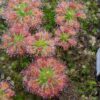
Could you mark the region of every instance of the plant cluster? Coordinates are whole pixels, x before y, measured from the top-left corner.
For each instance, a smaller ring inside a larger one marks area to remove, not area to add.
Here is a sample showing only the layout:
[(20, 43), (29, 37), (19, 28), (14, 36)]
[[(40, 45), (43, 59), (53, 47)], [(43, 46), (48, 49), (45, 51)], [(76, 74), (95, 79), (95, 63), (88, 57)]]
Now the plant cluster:
[(64, 65), (58, 61), (54, 58), (45, 58), (41, 57), (43, 58), (37, 58), (28, 68), (23, 71), (22, 70), (22, 74), (24, 78), (23, 82), (28, 91), (32, 93), (35, 93), (45, 98), (56, 96), (59, 94), (59, 91), (62, 91), (66, 84), (67, 84), (68, 80), (66, 77), (66, 75), (64, 73), (65, 65)]
[(12, 100), (12, 98), (15, 94), (15, 93), (12, 89), (11, 85), (6, 81), (1, 81), (0, 84), (0, 100)]
[[(42, 4), (40, 0), (9, 0), (7, 6), (4, 10), (2, 14), (6, 19), (8, 22), (10, 26), (9, 30), (2, 36), (2, 46), (1, 48), (5, 50), (7, 54), (11, 57), (21, 57), (29, 55), (30, 56), (34, 59), (32, 63), (25, 69), (21, 71), (21, 74), (23, 78), (23, 84), (25, 88), (28, 92), (42, 96), (44, 98), (51, 98), (55, 96), (58, 96), (61, 91), (63, 91), (64, 87), (66, 87), (69, 85), (68, 82), (68, 78), (65, 72), (66, 65), (65, 65), (60, 61), (56, 58), (56, 51), (57, 47), (63, 48), (64, 51), (68, 50), (71, 47), (76, 45), (77, 44), (76, 37), (75, 37), (78, 32), (80, 28), (80, 22), (77, 20), (80, 18), (85, 19), (86, 17), (85, 13), (84, 12), (84, 6), (74, 1), (72, 2), (66, 2), (64, 1), (60, 2), (55, 10), (56, 14), (55, 18), (57, 26), (56, 30), (54, 35), (52, 35), (45, 30), (41, 28), (42, 30), (39, 28), (42, 23), (43, 13), (41, 9)], [(36, 30), (35, 34), (30, 34), (32, 33), (28, 30), (31, 28), (36, 29)]]
[(58, 41), (57, 45), (61, 45), (59, 46), (63, 47), (64, 50), (67, 50), (70, 46), (74, 46), (77, 42), (75, 39), (76, 32), (77, 34), (80, 28), (80, 24), (78, 20), (79, 18), (83, 19), (87, 18), (86, 17), (84, 10), (84, 6), (83, 5), (76, 2), (75, 1), (69, 2), (68, 2), (63, 1), (59, 3), (56, 9), (56, 19), (55, 19), (57, 24), (58, 24), (59, 27), (58, 28), (56, 32), (57, 38), (58, 36)]
[(28, 26), (30, 26), (34, 28), (34, 27), (38, 27), (38, 24), (39, 26), (42, 22), (42, 20), (43, 14), (41, 10), (40, 11), (41, 4), (40, 0), (9, 0), (6, 8), (4, 11), (3, 15), (4, 15), (6, 19), (9, 23), (9, 24), (18, 23), (16, 22), (24, 24)]

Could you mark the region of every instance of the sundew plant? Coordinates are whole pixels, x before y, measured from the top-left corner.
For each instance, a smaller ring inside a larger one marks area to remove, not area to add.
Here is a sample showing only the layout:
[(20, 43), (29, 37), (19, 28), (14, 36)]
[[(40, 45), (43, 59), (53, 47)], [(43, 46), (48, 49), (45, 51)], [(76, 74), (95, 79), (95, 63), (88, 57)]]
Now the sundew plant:
[[(8, 67), (6, 67), (6, 70), (10, 69), (9, 70), (8, 74), (11, 76), (11, 80), (13, 80), (13, 87), (9, 81), (9, 77), (4, 79), (0, 81), (0, 100), (55, 100), (68, 100), (66, 99), (61, 98), (62, 96), (69, 91), (70, 91), (71, 83), (71, 79), (69, 74), (68, 73), (69, 69), (68, 69), (70, 64), (69, 63), (71, 60), (67, 62), (68, 56), (65, 57), (66, 53), (70, 52), (73, 48), (75, 49), (78, 45), (79, 42), (77, 38), (79, 33), (82, 31), (82, 27), (83, 23), (87, 18), (86, 14), (87, 8), (84, 2), (75, 0), (53, 0), (49, 1), (45, 0), (10, 0), (4, 1), (6, 0), (0, 0), (0, 6), (5, 4), (5, 5), (0, 13), (1, 14), (0, 16), (4, 19), (8, 26), (1, 36), (0, 50), (2, 51), (5, 57), (4, 59), (2, 57), (3, 66), (5, 66), (4, 60), (5, 58), (9, 63)], [(47, 11), (48, 9), (52, 11)], [(80, 45), (80, 49), (81, 47), (83, 45)], [(3, 71), (4, 73), (8, 71)], [(70, 100), (74, 100), (72, 99), (67, 99)], [(46, 6), (48, 7), (46, 10)], [(89, 99), (85, 99), (83, 100), (87, 100)], [(52, 2), (51, 4), (49, 3)], [(6, 76), (7, 77), (7, 73)]]

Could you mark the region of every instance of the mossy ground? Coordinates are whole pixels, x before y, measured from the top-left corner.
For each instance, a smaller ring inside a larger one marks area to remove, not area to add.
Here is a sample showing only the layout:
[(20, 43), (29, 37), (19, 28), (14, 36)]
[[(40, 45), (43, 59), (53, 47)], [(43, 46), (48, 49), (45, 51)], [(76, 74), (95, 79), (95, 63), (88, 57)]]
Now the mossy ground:
[[(70, 85), (69, 89), (64, 89), (64, 91), (59, 98), (56, 98), (56, 97), (50, 100), (79, 100), (98, 100), (98, 98), (99, 98), (97, 94), (98, 90), (100, 87), (97, 86), (99, 85), (97, 82), (95, 76), (95, 71), (96, 53), (99, 46), (100, 48), (100, 29), (99, 31), (100, 24), (100, 20), (98, 16), (98, 8), (97, 4), (95, 0), (84, 0), (82, 1), (86, 4), (87, 12), (87, 18), (85, 21), (81, 20), (81, 25), (82, 27), (80, 31), (77, 36), (77, 39), (78, 43), (76, 47), (70, 49), (69, 51), (65, 52), (60, 48), (57, 50), (58, 55), (57, 57), (62, 59), (68, 66), (66, 72), (69, 76), (70, 80)], [(10, 76), (11, 80), (13, 80), (16, 92), (16, 96), (15, 96), (14, 100), (42, 100), (41, 97), (27, 93), (24, 89), (22, 85), (21, 77), (20, 75), (20, 71), (28, 65), (31, 61), (29, 56), (20, 58), (9, 58), (1, 49), (0, 56), (0, 68), (1, 80), (9, 78)], [(44, 23), (42, 27), (43, 27), (48, 31), (54, 34), (54, 31), (56, 27), (55, 18), (55, 12), (54, 10), (57, 4), (58, 0), (43, 0), (44, 4), (43, 8), (44, 14)], [(1, 18), (0, 21), (0, 35), (2, 35), (6, 30), (8, 25), (6, 24), (5, 20)], [(4, 77), (1, 76), (4, 74)], [(33, 57), (32, 60), (34, 60)]]

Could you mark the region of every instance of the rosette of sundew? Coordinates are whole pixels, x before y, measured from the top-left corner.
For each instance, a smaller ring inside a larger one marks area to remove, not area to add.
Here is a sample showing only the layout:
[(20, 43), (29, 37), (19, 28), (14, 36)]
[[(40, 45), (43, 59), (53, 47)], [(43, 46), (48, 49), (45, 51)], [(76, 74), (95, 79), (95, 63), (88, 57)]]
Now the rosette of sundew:
[(26, 40), (27, 41), (26, 46), (26, 50), (28, 54), (36, 56), (51, 56), (55, 54), (55, 42), (53, 38), (52, 39), (51, 34), (45, 31), (41, 31), (39, 32), (38, 32), (32, 36), (27, 37)]
[(76, 30), (75, 30), (71, 27), (60, 26), (55, 32), (55, 38), (56, 44), (55, 42), (56, 46), (60, 46), (61, 47), (65, 50), (68, 50), (70, 47), (75, 46), (76, 46), (77, 42), (75, 36), (77, 32)]
[(62, 90), (63, 92), (64, 87), (67, 86), (68, 86), (68, 78), (65, 74), (65, 68), (66, 66), (54, 58), (38, 58), (31, 64), (30, 65), (30, 66), (21, 72), (23, 77), (23, 84), (27, 91), (31, 93), (36, 94), (43, 97), (44, 98), (52, 98), (54, 96), (59, 96), (59, 94)]
[(79, 28), (80, 24), (79, 26), (78, 18), (80, 18), (85, 19), (86, 17), (84, 9), (85, 8), (84, 5), (81, 4), (74, 1), (72, 2), (62, 1), (61, 3), (60, 1), (56, 9), (56, 22), (58, 25), (62, 25), (67, 24), (69, 26), (70, 26), (74, 27)]
[(24, 40), (29, 36), (30, 36), (30, 32), (29, 34), (27, 26), (17, 23), (18, 24), (14, 24), (13, 27), (10, 28), (8, 33), (3, 34), (2, 39), (2, 44), (1, 48), (5, 50), (8, 55), (13, 56), (23, 56), (25, 54), (25, 50), (26, 42), (28, 42)]
[(43, 15), (42, 11), (40, 7), (41, 7), (41, 3), (40, 0), (9, 0), (8, 3), (8, 4), (3, 13), (3, 15), (9, 23), (11, 25), (13, 25), (13, 23), (19, 23), (17, 22), (26, 24), (30, 27), (31, 27), (35, 28), (42, 23), (42, 19)]
[(6, 81), (1, 81), (0, 84), (0, 100), (14, 100), (12, 98), (15, 94), (15, 93), (10, 84)]

